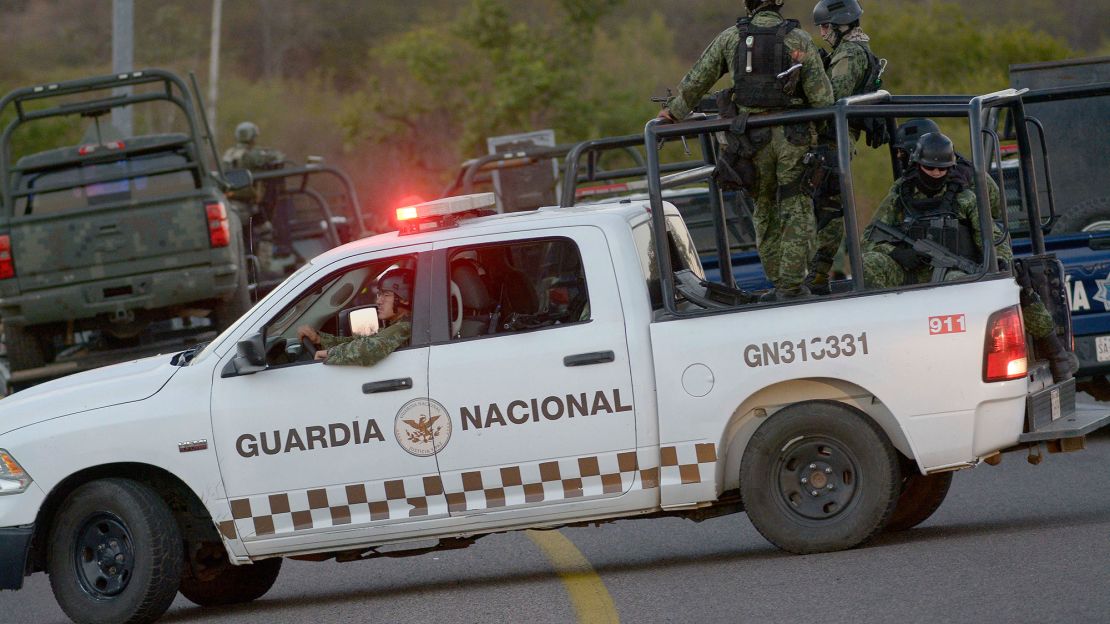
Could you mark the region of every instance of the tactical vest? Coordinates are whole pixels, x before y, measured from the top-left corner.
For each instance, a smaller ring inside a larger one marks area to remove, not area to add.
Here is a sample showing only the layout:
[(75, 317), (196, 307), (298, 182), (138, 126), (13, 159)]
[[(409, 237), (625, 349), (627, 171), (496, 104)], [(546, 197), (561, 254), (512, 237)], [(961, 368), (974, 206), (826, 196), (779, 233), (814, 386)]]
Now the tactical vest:
[[(733, 67), (734, 100), (739, 106), (765, 108), (784, 108), (796, 106), (792, 101), (794, 94), (784, 92), (784, 82), (777, 77), (794, 65), (785, 42), (786, 35), (800, 26), (798, 20), (787, 20), (773, 27), (761, 27), (753, 25), (750, 18), (745, 17), (738, 20), (739, 41)], [(800, 81), (791, 81), (795, 86)]]
[(868, 47), (857, 43), (863, 49), (867, 56), (868, 62), (868, 70), (861, 78), (860, 82), (856, 85), (853, 91), (853, 95), (858, 95), (875, 92), (881, 87), (880, 70), (881, 68), (879, 59)]
[(961, 184), (949, 183), (942, 194), (931, 198), (913, 198), (915, 183), (912, 175), (906, 178), (900, 189), (900, 201), (903, 213), (903, 220), (899, 228), (913, 239), (924, 239), (934, 242), (954, 254), (978, 262), (982, 261), (981, 253), (975, 243), (973, 230), (970, 223), (960, 217), (956, 197), (965, 189)]

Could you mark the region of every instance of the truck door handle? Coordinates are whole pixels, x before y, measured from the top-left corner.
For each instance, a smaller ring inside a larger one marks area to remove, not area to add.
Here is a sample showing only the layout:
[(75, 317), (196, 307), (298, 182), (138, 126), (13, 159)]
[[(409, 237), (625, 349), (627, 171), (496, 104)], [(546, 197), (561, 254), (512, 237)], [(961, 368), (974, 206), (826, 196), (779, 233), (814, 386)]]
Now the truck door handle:
[(564, 365), (567, 367), (573, 367), (612, 362), (616, 360), (614, 351), (602, 351), (596, 352), (571, 355), (564, 357)]
[(413, 388), (413, 380), (410, 378), (401, 378), (383, 381), (364, 383), (362, 387), (363, 394), (370, 394), (403, 390), (407, 390)]

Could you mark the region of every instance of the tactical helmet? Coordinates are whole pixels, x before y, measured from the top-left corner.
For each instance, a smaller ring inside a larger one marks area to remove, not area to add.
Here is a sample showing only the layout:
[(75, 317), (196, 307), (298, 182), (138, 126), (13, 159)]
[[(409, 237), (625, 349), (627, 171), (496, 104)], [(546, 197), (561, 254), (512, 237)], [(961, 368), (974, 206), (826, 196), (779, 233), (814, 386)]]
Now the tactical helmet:
[(813, 20), (815, 25), (833, 24), (838, 25), (849, 25), (859, 20), (863, 12), (858, 0), (820, 0), (813, 9)]
[(762, 8), (772, 8), (777, 10), (783, 6), (785, 0), (745, 0), (745, 6), (749, 13), (753, 13)]
[(953, 143), (948, 137), (939, 132), (930, 132), (920, 137), (912, 160), (923, 166), (935, 168), (950, 168), (955, 166), (957, 161)]
[(930, 133), (940, 133), (940, 129), (938, 125), (930, 119), (924, 118), (915, 118), (907, 121), (899, 125), (896, 131), (894, 144), (896, 148), (903, 150), (908, 154), (912, 154), (916, 147), (919, 139), (924, 135)]
[(386, 291), (393, 292), (403, 305), (411, 305), (412, 297), (412, 291), (414, 279), (414, 273), (411, 269), (395, 268), (387, 271), (378, 279), (377, 290), (379, 294)]
[(237, 125), (235, 132), (236, 141), (242, 143), (251, 143), (255, 141), (259, 134), (259, 129), (253, 122), (245, 121)]

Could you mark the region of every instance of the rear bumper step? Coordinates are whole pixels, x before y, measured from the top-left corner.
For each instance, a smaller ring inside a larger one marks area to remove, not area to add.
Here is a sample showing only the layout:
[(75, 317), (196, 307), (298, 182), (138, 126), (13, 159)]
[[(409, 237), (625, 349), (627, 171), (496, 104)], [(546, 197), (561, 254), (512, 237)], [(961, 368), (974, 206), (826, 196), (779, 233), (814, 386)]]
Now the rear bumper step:
[(1075, 405), (1075, 382), (1073, 378), (1061, 383), (1048, 386), (1028, 394), (1026, 410), (1026, 432), (1020, 435), (1018, 443), (1032, 443), (1081, 437), (1106, 425), (1110, 425), (1110, 408), (1099, 405)]

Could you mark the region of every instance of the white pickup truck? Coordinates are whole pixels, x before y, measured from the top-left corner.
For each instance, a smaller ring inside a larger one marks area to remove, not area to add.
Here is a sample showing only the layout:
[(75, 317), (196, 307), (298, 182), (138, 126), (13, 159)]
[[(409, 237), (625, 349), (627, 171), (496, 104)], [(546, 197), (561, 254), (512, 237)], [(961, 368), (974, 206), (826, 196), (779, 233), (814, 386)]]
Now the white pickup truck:
[[(929, 517), (944, 500), (953, 472), (1015, 449), (1077, 450), (1088, 432), (1110, 420), (1108, 411), (1075, 409), (1073, 379), (1054, 385), (1045, 364), (1030, 361), (1015, 280), (988, 255), (979, 276), (880, 292), (857, 288), (825, 298), (759, 303), (724, 285), (706, 283), (691, 236), (674, 207), (660, 200), (658, 163), (649, 155), (650, 199), (492, 216), (474, 216), (493, 203), (492, 194), (449, 199), (400, 210), (403, 231), (350, 243), (311, 260), (203, 348), (82, 373), (14, 394), (0, 403), (0, 589), (19, 589), (27, 573), (47, 572), (61, 608), (77, 622), (150, 622), (162, 615), (178, 592), (202, 606), (251, 601), (271, 588), (284, 558), (346, 561), (464, 546), (489, 533), (637, 517), (681, 516), (697, 520), (743, 510), (766, 539), (789, 552), (812, 553), (855, 547), (883, 530), (909, 529)], [(400, 268), (411, 276), (411, 340), (371, 367), (320, 363), (300, 327), (373, 345), (377, 279)], [(838, 134), (847, 137), (849, 105), (836, 110)], [(686, 126), (704, 134), (729, 126), (710, 120)], [(969, 106), (965, 102), (931, 107), (954, 117)], [(893, 103), (887, 115), (921, 114), (920, 109)], [(839, 155), (844, 177), (851, 156), (845, 143)], [(986, 158), (976, 150), (976, 169), (985, 176)], [(658, 139), (650, 125), (644, 142), (653, 149)], [(859, 250), (849, 218), (849, 251)]]
[[(433, 538), (456, 547), (486, 533), (621, 517), (674, 514), (700, 518), (745, 508), (762, 534), (787, 551), (809, 553), (854, 547), (892, 523), (903, 529), (928, 518), (944, 497), (951, 473), (1020, 443), (1030, 387), (1016, 285), (1006, 279), (911, 292), (669, 317), (658, 304), (651, 217), (646, 201), (459, 220), (427, 232), (382, 235), (328, 252), (304, 267), (199, 352), (147, 359), (71, 376), (14, 395), (0, 403), (0, 578), (5, 588), (19, 588), (25, 573), (46, 570), (63, 610), (78, 622), (141, 621), (160, 615), (178, 591), (199, 604), (237, 603), (263, 595), (277, 576), (282, 557), (355, 559), (374, 555), (380, 546)], [(411, 343), (372, 367), (324, 365), (296, 337), (301, 324), (342, 334), (380, 273), (397, 266), (415, 270)], [(699, 273), (698, 257), (677, 212), (667, 204), (671, 260), (676, 269)], [(469, 197), (430, 206), (470, 210), (484, 199)]]

